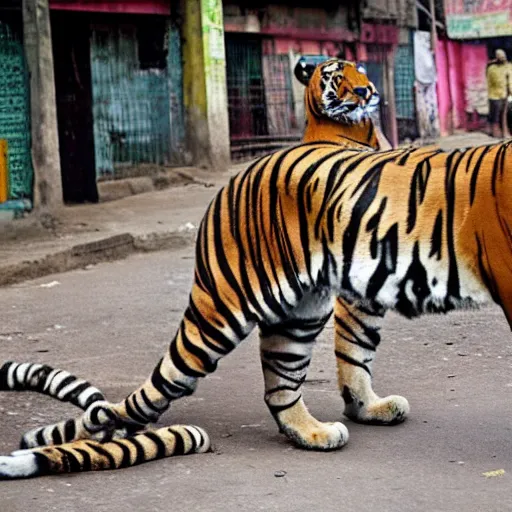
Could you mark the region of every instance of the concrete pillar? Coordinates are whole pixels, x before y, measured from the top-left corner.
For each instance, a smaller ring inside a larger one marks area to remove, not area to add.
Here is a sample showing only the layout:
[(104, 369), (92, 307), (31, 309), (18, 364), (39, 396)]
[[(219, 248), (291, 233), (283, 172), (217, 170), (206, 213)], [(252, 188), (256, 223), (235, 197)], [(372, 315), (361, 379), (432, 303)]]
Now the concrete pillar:
[(40, 210), (51, 210), (63, 204), (56, 105), (54, 74), (50, 20), (48, 0), (23, 0), (23, 21), (24, 45), (30, 77), (30, 95), (32, 142), (32, 157), (35, 177), (34, 190), (34, 207)]
[(191, 153), (194, 164), (218, 170), (224, 170), (230, 163), (230, 149), (226, 78), (226, 70), (222, 5), (222, 0), (182, 0), (183, 64), (184, 103), (186, 115), (186, 142)]

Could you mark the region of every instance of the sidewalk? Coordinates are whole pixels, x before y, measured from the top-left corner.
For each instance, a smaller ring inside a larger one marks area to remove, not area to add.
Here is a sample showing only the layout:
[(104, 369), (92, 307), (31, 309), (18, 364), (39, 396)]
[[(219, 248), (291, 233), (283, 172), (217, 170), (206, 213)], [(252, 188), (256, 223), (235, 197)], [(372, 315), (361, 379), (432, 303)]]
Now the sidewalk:
[(0, 222), (0, 286), (16, 283), (25, 280), (82, 267), (104, 261), (125, 257), (131, 253), (180, 247), (194, 241), (198, 225), (208, 204), (218, 189), (228, 181), (229, 175), (246, 166), (235, 165), (222, 175), (198, 170), (193, 174), (197, 183), (139, 194), (108, 202), (64, 207), (50, 216), (38, 219), (30, 215), (23, 219), (7, 222)]
[[(25, 280), (82, 267), (104, 261), (125, 257), (131, 253), (181, 247), (194, 241), (198, 225), (208, 204), (218, 189), (228, 181), (229, 177), (249, 164), (234, 164), (226, 173), (220, 174), (198, 170), (193, 173), (196, 184), (143, 193), (104, 203), (64, 207), (49, 218), (37, 219), (30, 215), (24, 219), (0, 223), (0, 286), (17, 283)], [(482, 133), (461, 133), (441, 139), (440, 144), (444, 150), (490, 143), (495, 140)]]

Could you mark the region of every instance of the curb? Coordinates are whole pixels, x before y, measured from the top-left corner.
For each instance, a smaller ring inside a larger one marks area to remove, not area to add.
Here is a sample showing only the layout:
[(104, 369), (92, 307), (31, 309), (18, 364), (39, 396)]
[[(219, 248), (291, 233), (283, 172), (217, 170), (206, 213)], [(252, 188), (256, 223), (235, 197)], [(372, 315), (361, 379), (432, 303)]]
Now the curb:
[(0, 267), (0, 287), (16, 284), (24, 281), (73, 270), (97, 263), (118, 260), (138, 252), (151, 252), (161, 250), (172, 250), (187, 247), (194, 243), (196, 236), (197, 228), (190, 225), (186, 230), (180, 229), (175, 231), (157, 232), (136, 236), (129, 233), (123, 233), (96, 240), (88, 243), (75, 245), (68, 249), (49, 254), (40, 259), (28, 260), (22, 262)]

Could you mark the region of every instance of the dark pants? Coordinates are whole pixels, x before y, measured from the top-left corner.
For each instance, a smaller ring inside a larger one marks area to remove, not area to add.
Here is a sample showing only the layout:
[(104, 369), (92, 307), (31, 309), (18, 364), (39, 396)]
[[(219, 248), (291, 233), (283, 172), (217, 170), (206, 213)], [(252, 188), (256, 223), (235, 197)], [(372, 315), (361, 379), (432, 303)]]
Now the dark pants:
[(490, 124), (497, 124), (501, 126), (503, 113), (506, 106), (507, 100), (505, 99), (494, 100), (490, 99), (489, 102), (489, 113), (488, 120)]

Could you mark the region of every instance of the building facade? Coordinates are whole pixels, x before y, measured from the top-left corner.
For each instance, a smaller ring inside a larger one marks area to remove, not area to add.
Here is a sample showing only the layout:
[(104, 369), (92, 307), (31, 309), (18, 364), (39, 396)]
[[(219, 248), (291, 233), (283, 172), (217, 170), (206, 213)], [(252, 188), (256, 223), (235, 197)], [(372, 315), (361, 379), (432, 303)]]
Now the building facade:
[(229, 144), (226, 99), (225, 57), (222, 21), (222, 3), (218, 0), (70, 0), (5, 0), (0, 7), (0, 52), (2, 72), (0, 79), (0, 144), (8, 146), (8, 181), (0, 184), (0, 198), (34, 200), (35, 206), (56, 207), (63, 202), (94, 202), (98, 200), (97, 181), (141, 174), (152, 174), (168, 166), (193, 164), (211, 168), (225, 168), (229, 161)]
[[(416, 28), (417, 22), (415, 4), (409, 0), (369, 1), (363, 10), (357, 1), (333, 4), (323, 0), (292, 5), (288, 2), (244, 2), (237, 0), (224, 0), (224, 23), (226, 47), (227, 79), (231, 150), (233, 156), (249, 156), (260, 151), (268, 151), (300, 138), (304, 128), (303, 87), (294, 80), (292, 70), (297, 60), (303, 55), (337, 56), (366, 63), (367, 73), (382, 95), (380, 112), (377, 118), (387, 136), (395, 145), (401, 140), (414, 137), (416, 133), (413, 95), (411, 31)], [(400, 73), (394, 73), (397, 65)]]
[(452, 127), (473, 130), (485, 129), (488, 111), (486, 73), (487, 63), (494, 58), (495, 49), (503, 48), (512, 60), (512, 2), (508, 0), (498, 0), (491, 2), (483, 0), (474, 0), (470, 4), (461, 0), (444, 0), (444, 10), (446, 18), (446, 37), (436, 49), (436, 61), (441, 72), (445, 72), (445, 78), (450, 79), (446, 83), (439, 81), (441, 91), (440, 104), (444, 113), (441, 117), (447, 133)]
[(98, 201), (96, 181), (131, 176), (141, 164), (152, 164), (157, 166), (184, 165), (184, 126), (180, 31), (171, 15), (170, 3), (161, 1), (129, 2), (83, 2), (57, 0), (50, 1), (61, 169), (65, 202)]
[[(32, 50), (25, 48), (30, 76), (41, 75), (48, 82), (41, 89), (37, 80), (31, 79), (32, 110), (26, 105), (25, 121), (30, 125), (30, 120), (43, 106), (54, 107), (36, 119), (56, 118), (55, 129), (45, 128), (35, 140), (50, 138), (55, 130), (55, 142), (49, 144), (50, 151), (35, 151), (41, 158), (32, 158), (36, 180), (51, 168), (62, 183), (62, 191), (54, 186), (56, 197), (60, 194), (65, 202), (98, 201), (97, 181), (150, 173), (167, 166), (195, 164), (210, 168), (225, 168), (231, 157), (244, 158), (300, 140), (304, 127), (303, 86), (293, 78), (294, 63), (303, 55), (335, 56), (365, 63), (369, 77), (383, 96), (376, 120), (393, 145), (418, 136), (418, 123), (413, 41), (418, 22), (413, 0), (368, 0), (363, 4), (355, 0), (334, 4), (326, 0), (314, 2), (215, 0), (26, 0), (22, 4), (35, 7), (25, 12), (27, 20), (35, 8), (47, 13), (48, 27), (28, 25), (26, 32), (32, 34)], [(43, 60), (33, 49), (37, 44), (51, 51)], [(50, 165), (43, 157), (53, 149), (57, 152)], [(30, 163), (23, 166), (25, 184), (31, 174)], [(44, 185), (33, 190), (48, 191), (52, 180), (43, 180)], [(45, 101), (39, 99), (40, 90), (49, 92)], [(17, 6), (19, 18), (21, 0), (7, 0)], [(39, 122), (32, 122), (32, 132), (40, 131)], [(14, 158), (14, 138), (8, 158)]]

